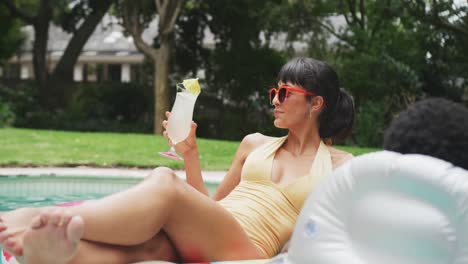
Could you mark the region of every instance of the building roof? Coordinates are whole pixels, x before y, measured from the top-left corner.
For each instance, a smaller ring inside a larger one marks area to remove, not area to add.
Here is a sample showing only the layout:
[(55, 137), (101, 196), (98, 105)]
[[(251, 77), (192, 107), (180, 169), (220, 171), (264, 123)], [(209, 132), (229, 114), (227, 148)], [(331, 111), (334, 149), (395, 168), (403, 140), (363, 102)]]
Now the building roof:
[[(131, 37), (124, 36), (123, 32), (124, 32), (123, 28), (118, 22), (116, 18), (112, 16), (106, 15), (96, 28), (83, 48), (83, 52), (87, 52), (91, 51), (98, 52), (110, 52), (114, 51), (117, 52), (122, 51), (133, 52), (137, 51), (135, 46)], [(72, 36), (72, 34), (65, 32), (58, 26), (52, 23), (50, 24), (49, 31), (49, 38), (47, 50), (51, 52), (57, 52), (64, 51), (68, 43)], [(25, 26), (23, 29), (27, 36), (27, 39), (24, 44), (23, 49), (25, 51), (31, 51), (34, 39), (34, 30), (32, 26)], [(143, 37), (149, 40), (152, 29), (152, 27), (145, 31)], [(156, 25), (157, 30), (157, 22)]]
[[(139, 63), (143, 61), (144, 55), (138, 51), (133, 42), (132, 37), (123, 35), (124, 30), (116, 17), (106, 14), (83, 48), (79, 61), (84, 62), (118, 62)], [(64, 31), (58, 26), (51, 23), (49, 30), (49, 39), (47, 47), (48, 55), (50, 60), (54, 61), (59, 59), (63, 53), (72, 35)], [(32, 26), (26, 26), (23, 29), (27, 36), (23, 46), (20, 58), (15, 56), (11, 61), (32, 61), (32, 49), (34, 38), (34, 30)], [(269, 45), (276, 50), (284, 50), (288, 45), (286, 33), (279, 33), (273, 35)], [(158, 31), (158, 20), (155, 18), (143, 32), (142, 37), (147, 43), (152, 43)], [(214, 48), (217, 41), (211, 31), (207, 28), (204, 32), (205, 33), (203, 45), (208, 48)], [(308, 48), (308, 44), (304, 41), (296, 41), (291, 44), (298, 54), (305, 54)], [(341, 26), (343, 22), (341, 17), (331, 17), (332, 24)], [(259, 37), (264, 41), (264, 34)]]

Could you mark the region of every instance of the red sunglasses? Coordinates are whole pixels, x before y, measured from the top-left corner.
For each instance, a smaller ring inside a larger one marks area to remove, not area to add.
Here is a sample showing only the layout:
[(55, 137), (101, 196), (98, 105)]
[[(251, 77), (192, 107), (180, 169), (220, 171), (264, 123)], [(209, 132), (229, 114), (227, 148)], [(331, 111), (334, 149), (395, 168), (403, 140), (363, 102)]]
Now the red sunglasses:
[(269, 94), (270, 104), (274, 105), (273, 104), (273, 99), (274, 99), (276, 95), (278, 95), (278, 99), (280, 103), (283, 103), (288, 96), (289, 96), (289, 92), (295, 92), (303, 94), (312, 96), (316, 96), (316, 94), (305, 90), (291, 87), (286, 85), (283, 85), (278, 88), (272, 88), (269, 90)]

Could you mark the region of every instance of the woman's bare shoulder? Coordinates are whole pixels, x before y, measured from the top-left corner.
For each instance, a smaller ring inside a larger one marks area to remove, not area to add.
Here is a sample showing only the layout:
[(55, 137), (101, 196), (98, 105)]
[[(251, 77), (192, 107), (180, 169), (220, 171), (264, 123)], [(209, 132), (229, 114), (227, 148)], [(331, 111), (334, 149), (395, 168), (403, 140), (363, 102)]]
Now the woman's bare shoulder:
[(260, 133), (255, 133), (247, 135), (242, 139), (235, 156), (235, 159), (239, 161), (243, 164), (243, 163), (247, 157), (252, 151), (260, 146), (266, 142), (267, 137), (263, 135)]
[(338, 149), (331, 146), (328, 146), (331, 156), (333, 169), (335, 169), (354, 157), (351, 153), (341, 150)]
[(244, 137), (241, 143), (240, 148), (246, 150), (247, 152), (251, 152), (252, 150), (257, 148), (262, 145), (276, 138), (274, 137), (267, 136), (257, 132), (258, 133), (253, 133), (248, 135)]
[(242, 144), (247, 144), (253, 147), (257, 147), (264, 144), (269, 141), (274, 139), (274, 137), (267, 136), (257, 132), (258, 133), (253, 133), (246, 136), (244, 138), (242, 141)]

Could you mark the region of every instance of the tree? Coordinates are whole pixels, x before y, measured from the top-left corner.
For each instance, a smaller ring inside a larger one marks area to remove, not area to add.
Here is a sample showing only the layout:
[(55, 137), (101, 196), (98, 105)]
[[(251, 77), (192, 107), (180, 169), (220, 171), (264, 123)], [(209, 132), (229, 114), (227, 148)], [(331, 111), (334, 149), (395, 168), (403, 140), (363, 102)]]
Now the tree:
[[(62, 0), (49, 0), (31, 1), (25, 0), (19, 1), (5, 0), (1, 2), (9, 10), (11, 15), (22, 20), (25, 24), (33, 26), (34, 30), (33, 57), (33, 62), (35, 78), (39, 85), (41, 102), (46, 106), (53, 108), (60, 105), (63, 99), (67, 85), (73, 81), (73, 68), (80, 54), (82, 49), (89, 37), (93, 32), (96, 26), (110, 7), (113, 1), (109, 0), (96, 1), (90, 0), (82, 0), (77, 2), (71, 7), (68, 1)], [(49, 75), (46, 59), (49, 27), (54, 18), (54, 14), (59, 14), (59, 19), (62, 24), (64, 29), (74, 34), (53, 72)]]
[[(464, 96), (468, 95), (468, 53), (466, 46), (468, 43), (468, 3), (464, 2), (451, 0), (443, 1), (402, 0), (402, 9), (405, 10), (404, 22), (408, 23), (420, 33), (421, 46), (426, 52), (426, 66), (421, 71), (423, 86), (423, 90), (428, 94), (432, 96), (444, 96), (456, 101), (462, 101)], [(468, 100), (465, 96), (465, 104), (468, 104)]]
[[(276, 85), (276, 77), (279, 70), (286, 60), (286, 52), (274, 50), (271, 41), (276, 33), (281, 33), (281, 27), (276, 26), (280, 17), (277, 11), (282, 10), (284, 2), (280, 0), (272, 1), (251, 0), (223, 1), (210, 0), (206, 1), (208, 6), (207, 14), (209, 14), (208, 26), (217, 41), (215, 48), (212, 52), (206, 67), (207, 82), (209, 83), (208, 90), (215, 94), (236, 109), (236, 114), (231, 113), (228, 107), (220, 108), (222, 118), (217, 122), (225, 122), (222, 127), (226, 130), (232, 130), (238, 136), (234, 139), (239, 139), (245, 134), (259, 131), (266, 132), (271, 123), (270, 106), (267, 99), (268, 88)], [(234, 122), (243, 122), (243, 126), (231, 127)]]
[(0, 66), (3, 60), (9, 59), (18, 49), (24, 39), (24, 37), (20, 30), (21, 25), (19, 21), (10, 17), (4, 7), (0, 6)]
[(380, 146), (384, 129), (395, 114), (419, 98), (427, 96), (445, 96), (457, 101), (462, 100), (463, 94), (468, 92), (468, 51), (465, 47), (468, 42), (467, 33), (467, 4), (457, 4), (454, 0), (441, 1), (411, 0), (396, 1), (360, 0), (310, 1), (298, 0), (292, 2), (293, 9), (297, 10), (297, 24), (303, 25), (300, 31), (296, 30), (296, 37), (308, 40), (311, 48), (309, 52), (313, 57), (322, 56), (338, 70), (343, 86), (352, 92), (358, 113), (354, 134), (359, 144), (370, 146)]
[[(131, 0), (121, 0), (119, 3), (122, 20), (124, 28), (132, 37), (136, 47), (150, 59), (153, 61), (154, 67), (154, 94), (155, 98), (154, 103), (155, 114), (154, 119), (154, 133), (159, 134), (163, 133), (162, 122), (165, 118), (165, 113), (169, 108), (169, 83), (168, 79), (170, 68), (171, 51), (173, 47), (173, 35), (175, 24), (183, 6), (184, 0), (156, 0), (153, 2), (142, 0), (135, 1)], [(154, 17), (152, 11), (156, 9), (156, 13), (158, 20), (158, 34), (155, 38), (155, 42), (153, 45), (145, 42), (142, 37), (142, 33), (145, 27), (151, 22)]]
[(52, 88), (52, 90), (61, 94), (66, 91), (66, 87), (73, 82), (73, 73), (74, 67), (79, 57), (84, 46), (100, 21), (109, 9), (114, 1), (112, 0), (102, 0), (98, 1), (92, 0), (82, 0), (75, 3), (74, 7), (64, 12), (60, 13), (59, 22), (62, 28), (73, 35), (68, 44), (63, 54), (55, 68), (48, 83)]
[(206, 1), (208, 5), (207, 13), (210, 17), (208, 26), (218, 40), (209, 61), (207, 72), (211, 86), (216, 88), (216, 92), (227, 100), (232, 100), (239, 104), (247, 105), (247, 98), (257, 92), (265, 92), (270, 85), (275, 85), (275, 78), (278, 71), (285, 60), (281, 52), (276, 51), (270, 47), (270, 38), (273, 33), (278, 33), (280, 29), (267, 25), (271, 22), (272, 12), (276, 6), (281, 5), (282, 1), (239, 0), (228, 3), (214, 0)]

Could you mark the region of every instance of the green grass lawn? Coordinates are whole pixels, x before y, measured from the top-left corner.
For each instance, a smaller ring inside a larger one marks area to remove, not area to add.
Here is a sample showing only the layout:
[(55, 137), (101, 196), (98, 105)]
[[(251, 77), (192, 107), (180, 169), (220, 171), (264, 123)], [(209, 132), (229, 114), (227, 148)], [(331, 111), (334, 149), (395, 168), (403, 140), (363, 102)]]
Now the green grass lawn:
[[(104, 133), (70, 132), (46, 130), (3, 128), (0, 132), (0, 166), (76, 166), (83, 165), (103, 167), (121, 166), (126, 167), (146, 167), (167, 166), (173, 168), (183, 168), (183, 163), (159, 156), (157, 152), (168, 150), (167, 142), (163, 136), (136, 134)], [(206, 170), (224, 170), (228, 169), (239, 142), (205, 139), (198, 138), (198, 142), (202, 168)], [(338, 147), (357, 155), (377, 150), (376, 149), (347, 147)]]

